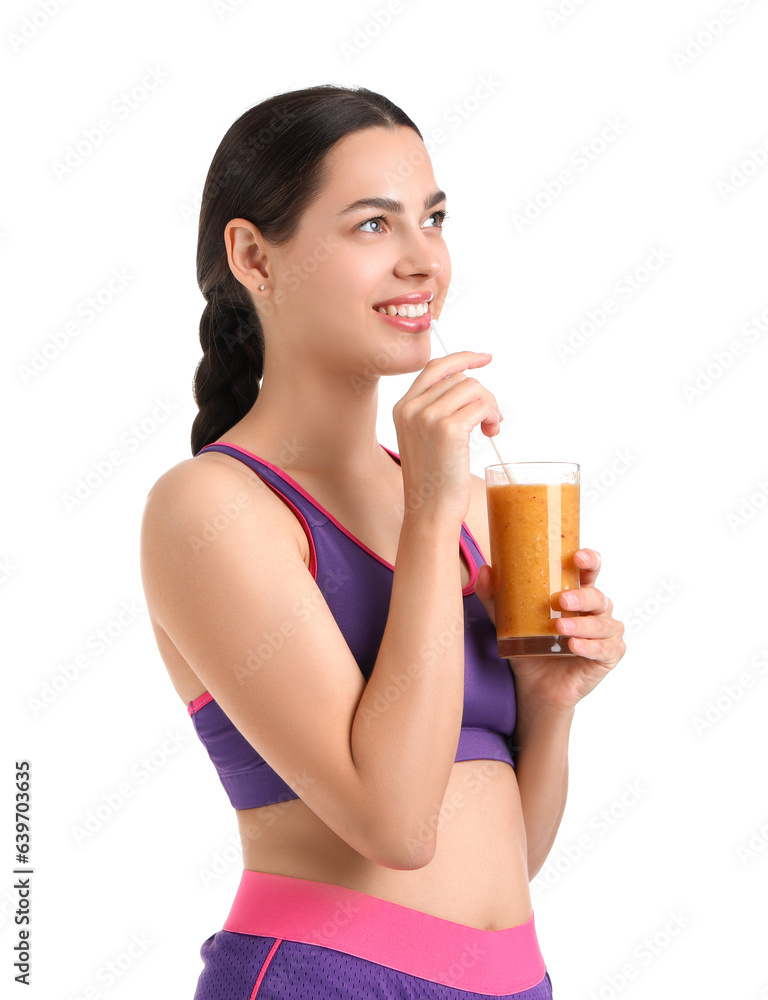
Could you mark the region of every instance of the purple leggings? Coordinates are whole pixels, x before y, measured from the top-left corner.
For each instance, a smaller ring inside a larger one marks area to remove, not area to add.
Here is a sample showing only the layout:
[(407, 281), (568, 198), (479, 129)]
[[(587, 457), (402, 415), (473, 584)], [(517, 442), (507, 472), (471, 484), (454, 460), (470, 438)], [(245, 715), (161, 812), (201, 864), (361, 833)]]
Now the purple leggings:
[(367, 894), (328, 883), (245, 870), (232, 907), (223, 929), (209, 936), (199, 951), (204, 964), (193, 1000), (486, 1000), (552, 1000), (552, 986), (536, 938), (533, 915), (526, 923), (498, 931), (487, 931), (447, 920)]

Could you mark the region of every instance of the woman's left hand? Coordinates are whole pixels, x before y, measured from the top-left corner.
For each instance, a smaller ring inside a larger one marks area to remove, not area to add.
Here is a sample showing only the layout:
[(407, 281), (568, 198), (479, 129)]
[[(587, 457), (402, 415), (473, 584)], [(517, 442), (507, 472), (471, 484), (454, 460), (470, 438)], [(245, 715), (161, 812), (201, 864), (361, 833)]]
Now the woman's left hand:
[[(514, 676), (518, 696), (531, 696), (541, 702), (565, 711), (570, 710), (612, 670), (625, 653), (623, 623), (612, 618), (613, 602), (593, 585), (601, 568), (600, 553), (590, 549), (578, 549), (573, 558), (580, 571), (580, 588), (563, 591), (558, 599), (562, 610), (579, 611), (579, 616), (556, 618), (557, 634), (567, 636), (568, 647), (575, 657), (558, 655), (552, 656), (516, 657), (509, 660)], [(495, 624), (492, 575), (489, 565), (480, 566), (475, 590)], [(567, 602), (567, 598), (576, 598), (573, 607)]]

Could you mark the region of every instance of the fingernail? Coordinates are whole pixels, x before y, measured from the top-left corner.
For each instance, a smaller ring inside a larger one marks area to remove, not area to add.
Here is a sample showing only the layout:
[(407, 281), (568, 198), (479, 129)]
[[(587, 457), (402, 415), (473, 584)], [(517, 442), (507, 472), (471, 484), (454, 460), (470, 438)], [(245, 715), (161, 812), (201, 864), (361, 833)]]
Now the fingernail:
[(576, 606), (577, 600), (576, 595), (568, 593), (562, 595), (562, 599), (568, 607), (573, 608)]

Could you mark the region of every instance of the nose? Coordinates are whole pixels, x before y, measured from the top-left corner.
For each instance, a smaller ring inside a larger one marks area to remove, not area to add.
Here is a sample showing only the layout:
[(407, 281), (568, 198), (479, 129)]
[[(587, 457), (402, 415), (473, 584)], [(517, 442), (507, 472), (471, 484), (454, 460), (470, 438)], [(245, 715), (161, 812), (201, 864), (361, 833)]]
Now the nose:
[(400, 276), (405, 277), (416, 274), (431, 278), (439, 274), (443, 268), (443, 255), (447, 254), (447, 250), (442, 242), (437, 244), (434, 237), (430, 237), (420, 229), (411, 236), (404, 237), (401, 246), (401, 252), (395, 268), (396, 273)]

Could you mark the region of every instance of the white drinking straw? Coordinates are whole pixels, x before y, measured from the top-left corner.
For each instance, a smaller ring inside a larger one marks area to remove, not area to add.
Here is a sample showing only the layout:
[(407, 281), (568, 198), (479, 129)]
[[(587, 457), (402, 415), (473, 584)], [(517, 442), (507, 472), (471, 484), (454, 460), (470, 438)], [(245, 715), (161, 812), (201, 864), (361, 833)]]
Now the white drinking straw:
[[(488, 439), (493, 447), (499, 460), (499, 463), (503, 466), (510, 484), (513, 482), (513, 478), (505, 462), (500, 453), (496, 443), (496, 438), (498, 434)], [(446, 356), (449, 352), (447, 350), (440, 337), (435, 320), (432, 318), (431, 323), (432, 330), (437, 338)]]

